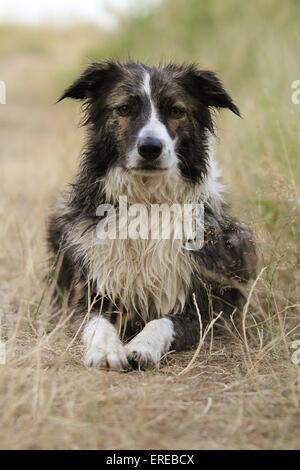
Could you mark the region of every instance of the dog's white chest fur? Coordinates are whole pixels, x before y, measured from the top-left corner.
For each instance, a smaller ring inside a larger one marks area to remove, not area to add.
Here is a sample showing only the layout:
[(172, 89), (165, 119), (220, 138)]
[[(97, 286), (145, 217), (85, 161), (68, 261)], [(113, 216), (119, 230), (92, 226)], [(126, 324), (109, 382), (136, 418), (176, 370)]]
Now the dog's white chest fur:
[[(89, 267), (90, 275), (95, 282), (98, 294), (108, 296), (115, 305), (122, 305), (129, 315), (139, 315), (146, 321), (169, 314), (177, 313), (183, 309), (191, 284), (191, 276), (194, 269), (193, 258), (190, 252), (184, 248), (183, 240), (174, 238), (173, 234), (177, 230), (176, 223), (183, 223), (174, 216), (170, 226), (172, 230), (168, 239), (154, 239), (150, 236), (146, 239), (120, 239), (98, 240), (95, 231), (86, 233), (71, 241), (71, 245), (77, 245), (77, 251)], [(183, 183), (175, 173), (168, 178), (164, 175), (153, 180), (147, 186), (147, 179), (138, 178), (123, 172), (119, 169), (114, 169), (105, 177), (105, 193), (107, 200), (115, 202), (120, 195), (126, 195), (129, 204), (137, 202), (149, 207), (152, 203), (190, 203), (207, 197), (206, 190), (210, 189), (211, 181), (200, 187)], [(81, 226), (80, 231), (85, 232)]]
[[(160, 238), (154, 239), (150, 233), (149, 214), (148, 210), (146, 214), (147, 219), (140, 225), (148, 227), (145, 240), (141, 238), (135, 239), (129, 238), (123, 239), (116, 238), (99, 242), (95, 237), (95, 233), (89, 236), (89, 240), (85, 240), (85, 251), (91, 267), (91, 273), (96, 284), (99, 295), (107, 295), (115, 305), (122, 305), (129, 314), (141, 316), (145, 321), (178, 312), (184, 307), (187, 293), (189, 289), (192, 271), (192, 259), (189, 252), (184, 248), (182, 239), (175, 239), (174, 234), (183, 227), (176, 226), (183, 223), (173, 212), (170, 219), (170, 232), (167, 239)], [(194, 189), (190, 186), (178, 185), (174, 176), (166, 180), (165, 174), (155, 182), (151, 180), (147, 185), (147, 179), (143, 179), (126, 175), (119, 170), (114, 170), (106, 177), (105, 186), (106, 197), (113, 201), (120, 195), (126, 195), (129, 204), (138, 202), (148, 209), (154, 203), (166, 203), (171, 205), (175, 201), (183, 202), (193, 200)], [(123, 226), (124, 221), (120, 220), (121, 214), (117, 213), (118, 226)]]
[(130, 314), (138, 313), (144, 320), (151, 318), (160, 317), (169, 313), (175, 313), (182, 309), (185, 303), (186, 295), (191, 278), (192, 266), (189, 253), (184, 250), (181, 240), (155, 240), (151, 239), (125, 240), (116, 239), (94, 246), (90, 257), (92, 265), (92, 274), (97, 286), (98, 294), (106, 295), (116, 304), (121, 303)]

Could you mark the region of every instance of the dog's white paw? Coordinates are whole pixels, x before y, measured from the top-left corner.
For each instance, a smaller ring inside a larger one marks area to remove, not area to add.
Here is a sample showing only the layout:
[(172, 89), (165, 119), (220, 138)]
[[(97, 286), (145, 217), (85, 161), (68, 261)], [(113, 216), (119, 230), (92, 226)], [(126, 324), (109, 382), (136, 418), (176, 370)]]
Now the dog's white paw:
[(162, 356), (168, 351), (170, 350), (171, 345), (174, 335), (174, 330), (172, 321), (168, 319), (157, 319), (159, 320), (154, 320), (148, 323), (140, 333), (135, 337), (125, 346), (129, 363), (134, 368), (144, 369), (152, 365), (153, 366), (158, 367)]
[(99, 366), (108, 367), (114, 370), (126, 370), (129, 366), (125, 348), (119, 338), (114, 326), (107, 320), (100, 316), (91, 319), (86, 326), (83, 335), (83, 341), (86, 347), (86, 352), (84, 358), (84, 362), (86, 366)]
[(145, 369), (151, 365), (158, 367), (162, 355), (153, 348), (145, 345), (138, 341), (133, 344), (128, 344), (126, 347), (128, 361), (132, 368)]

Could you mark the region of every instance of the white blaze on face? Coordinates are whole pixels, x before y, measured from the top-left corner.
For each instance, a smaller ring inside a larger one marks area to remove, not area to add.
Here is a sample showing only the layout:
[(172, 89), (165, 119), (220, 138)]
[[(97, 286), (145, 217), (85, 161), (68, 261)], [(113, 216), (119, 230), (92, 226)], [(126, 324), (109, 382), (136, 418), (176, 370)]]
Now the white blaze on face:
[[(137, 140), (149, 137), (157, 138), (162, 142), (163, 148), (161, 156), (159, 158), (160, 167), (166, 169), (174, 168), (177, 164), (177, 158), (175, 150), (176, 140), (175, 138), (173, 141), (164, 123), (160, 121), (157, 110), (153, 102), (150, 82), (151, 78), (149, 73), (146, 71), (142, 87), (148, 98), (151, 106), (149, 118), (145, 125), (139, 132)], [(135, 166), (140, 158), (136, 146), (129, 157), (130, 166)]]

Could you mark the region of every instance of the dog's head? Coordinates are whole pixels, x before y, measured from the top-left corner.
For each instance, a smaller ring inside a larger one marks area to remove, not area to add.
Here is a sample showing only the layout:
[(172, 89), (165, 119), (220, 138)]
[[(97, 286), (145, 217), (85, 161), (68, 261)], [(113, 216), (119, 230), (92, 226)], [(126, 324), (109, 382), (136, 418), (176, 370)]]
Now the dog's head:
[(194, 66), (180, 66), (172, 64), (162, 67), (152, 67), (131, 62), (122, 64), (112, 61), (91, 64), (83, 73), (64, 93), (59, 101), (65, 98), (72, 98), (84, 101), (86, 114), (85, 124), (89, 126), (90, 134), (89, 147), (92, 151), (94, 167), (100, 176), (113, 166), (118, 166), (138, 175), (152, 175), (160, 172), (178, 169), (184, 178), (198, 182), (205, 173), (207, 165), (209, 142), (213, 129), (211, 108), (227, 108), (239, 116), (238, 109), (218, 78), (213, 72), (198, 69)]

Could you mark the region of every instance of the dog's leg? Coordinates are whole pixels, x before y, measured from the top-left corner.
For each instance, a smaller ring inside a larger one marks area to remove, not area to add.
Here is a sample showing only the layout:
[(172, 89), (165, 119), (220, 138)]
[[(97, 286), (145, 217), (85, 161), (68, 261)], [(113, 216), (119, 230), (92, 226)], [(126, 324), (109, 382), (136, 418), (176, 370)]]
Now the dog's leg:
[(198, 315), (195, 308), (175, 315), (171, 315), (160, 319), (150, 321), (139, 334), (130, 341), (125, 347), (127, 351), (128, 361), (133, 368), (139, 368), (144, 369), (152, 365), (158, 367), (160, 361), (163, 355), (170, 351), (181, 351), (189, 349), (199, 341), (200, 335), (200, 328)]
[(244, 283), (256, 274), (257, 258), (253, 232), (246, 225), (235, 219), (227, 214), (220, 215), (216, 215), (206, 209), (205, 218), (205, 243), (203, 247), (197, 255), (200, 263), (210, 270), (227, 277), (238, 281)]
[(85, 327), (83, 334), (83, 342), (86, 348), (84, 361), (87, 366), (104, 366), (117, 370), (128, 369), (128, 363), (126, 351), (122, 343), (114, 326), (105, 318), (101, 314), (92, 318)]
[(174, 330), (173, 321), (169, 318), (162, 318), (160, 319), (153, 320), (146, 324), (142, 331), (129, 342), (125, 347), (127, 351), (128, 359), (131, 366), (135, 368), (141, 368), (143, 369), (150, 365), (158, 366), (161, 358), (164, 354), (170, 350), (174, 335)]
[[(255, 268), (256, 261), (255, 248), (250, 231), (240, 223), (231, 220), (231, 226), (223, 231), (214, 243), (203, 248), (199, 255), (200, 260), (209, 273), (213, 273), (217, 279), (195, 279), (191, 288), (190, 294), (195, 293), (202, 319), (202, 325), (205, 329), (210, 317), (209, 312), (222, 312), (226, 315), (243, 304), (243, 295), (236, 286), (230, 286), (231, 280), (236, 278), (241, 282), (246, 282)], [(192, 296), (188, 295), (185, 309), (180, 313), (149, 322), (144, 328), (126, 347), (130, 364), (134, 367), (144, 368), (151, 364), (158, 365), (162, 355), (171, 350), (182, 351), (190, 348), (199, 342), (200, 332), (199, 320)]]

